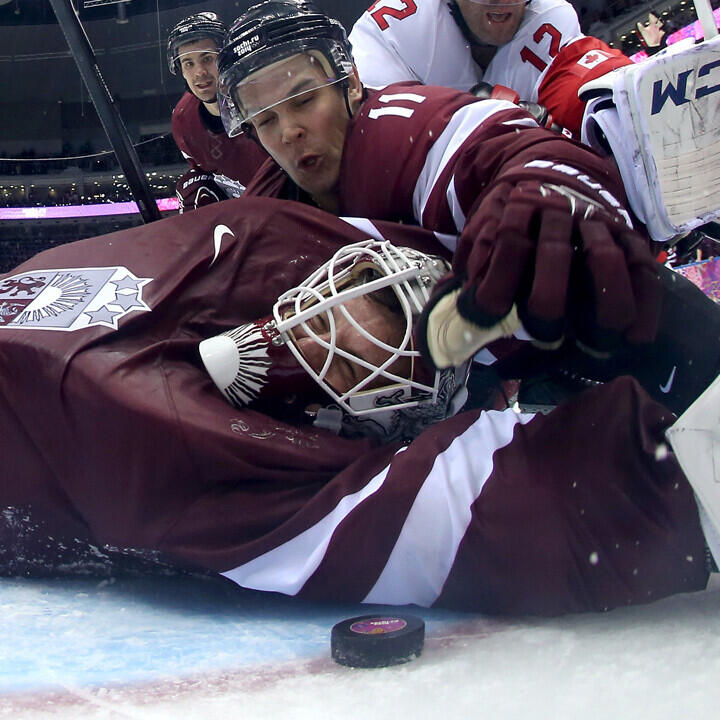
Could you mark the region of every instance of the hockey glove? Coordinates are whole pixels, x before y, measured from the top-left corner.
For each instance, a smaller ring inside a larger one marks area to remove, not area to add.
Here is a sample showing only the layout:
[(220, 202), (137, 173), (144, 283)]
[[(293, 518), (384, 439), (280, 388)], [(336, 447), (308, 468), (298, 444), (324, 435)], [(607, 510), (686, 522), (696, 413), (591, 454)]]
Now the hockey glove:
[(203, 206), (227, 199), (228, 195), (224, 191), (216, 182), (212, 173), (208, 173), (192, 168), (178, 178), (176, 185), (176, 193), (179, 203), (179, 213), (191, 211)]
[[(558, 347), (568, 334), (584, 349), (597, 354), (608, 354), (623, 339), (638, 343), (651, 341), (656, 333), (660, 304), (660, 289), (657, 266), (645, 238), (633, 230), (620, 212), (574, 189), (544, 181), (522, 180), (516, 183), (501, 182), (485, 197), (464, 228), (452, 267), (460, 287), (449, 282), (439, 287), (424, 312), (423, 327), (428, 336), (422, 341), (438, 368), (465, 355), (465, 359), (477, 351), (479, 337), (471, 338), (465, 327), (449, 328), (453, 321), (447, 305), (455, 304), (458, 316), (497, 336), (511, 334), (518, 326), (514, 311), (527, 332), (546, 348)], [(442, 296), (455, 292), (452, 299), (441, 302)]]

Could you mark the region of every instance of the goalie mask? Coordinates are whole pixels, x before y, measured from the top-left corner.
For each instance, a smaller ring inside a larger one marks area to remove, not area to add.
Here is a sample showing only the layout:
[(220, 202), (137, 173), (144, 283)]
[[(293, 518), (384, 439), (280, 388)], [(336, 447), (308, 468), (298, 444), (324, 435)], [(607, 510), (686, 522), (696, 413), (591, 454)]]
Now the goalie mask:
[[(327, 16), (313, 3), (306, 0), (267, 0), (251, 7), (233, 23), (228, 33), (227, 42), (218, 59), (220, 108), (222, 121), (228, 136), (233, 137), (243, 132), (252, 118), (265, 110), (289, 99), (318, 88), (345, 81), (353, 69), (351, 49), (345, 30), (339, 22)], [(305, 56), (308, 66), (294, 64), (290, 61), (298, 56)]]
[(435, 284), (449, 269), (445, 261), (408, 248), (400, 248), (389, 243), (370, 240), (343, 247), (334, 256), (296, 287), (282, 294), (274, 306), (272, 316), (201, 342), (200, 355), (214, 382), (233, 405), (240, 406), (293, 392), (308, 399), (315, 391), (315, 404), (311, 411), (316, 425), (351, 435), (372, 435), (387, 440), (409, 440), (434, 423), (454, 414), (465, 403), (468, 365), (433, 372), (423, 364), (413, 338), (413, 323), (426, 303)]

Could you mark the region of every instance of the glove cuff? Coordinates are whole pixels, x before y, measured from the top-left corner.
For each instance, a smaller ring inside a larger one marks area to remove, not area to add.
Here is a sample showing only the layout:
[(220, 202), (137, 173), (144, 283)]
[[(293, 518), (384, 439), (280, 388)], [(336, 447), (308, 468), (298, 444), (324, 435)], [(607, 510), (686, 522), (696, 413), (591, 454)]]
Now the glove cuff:
[(444, 289), (444, 292), (433, 297), (421, 314), (417, 334), (422, 356), (437, 369), (442, 369), (459, 366), (471, 359), (481, 348), (498, 339), (512, 336), (521, 326), (515, 305), (511, 309), (510, 313), (489, 327), (481, 327), (461, 316), (458, 310), (458, 299), (462, 291), (459, 282)]

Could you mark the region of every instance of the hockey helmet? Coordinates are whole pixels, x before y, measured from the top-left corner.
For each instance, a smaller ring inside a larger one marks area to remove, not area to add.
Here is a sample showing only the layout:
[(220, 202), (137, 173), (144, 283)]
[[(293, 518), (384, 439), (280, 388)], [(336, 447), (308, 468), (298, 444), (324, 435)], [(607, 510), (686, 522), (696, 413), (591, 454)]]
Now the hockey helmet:
[(167, 60), (170, 71), (174, 76), (178, 72), (180, 55), (179, 46), (205, 38), (213, 39), (219, 51), (225, 41), (226, 27), (214, 12), (202, 12), (190, 16), (181, 21), (173, 27), (168, 36), (167, 49)]
[[(465, 403), (469, 362), (457, 368), (433, 371), (423, 364), (413, 336), (413, 323), (428, 300), (435, 284), (449, 268), (443, 259), (389, 243), (369, 240), (343, 247), (298, 286), (280, 295), (270, 317), (201, 342), (200, 353), (206, 369), (227, 399), (236, 405), (278, 394), (274, 384), (286, 388), (289, 369), (286, 359), (288, 350), (307, 378), (324, 391), (325, 403), (314, 410), (315, 425), (332, 428), (347, 435), (371, 435), (386, 440), (410, 440), (432, 424), (452, 415)], [(267, 367), (247, 381), (249, 361), (257, 366), (260, 359)], [(273, 356), (279, 358), (283, 371), (273, 370)]]
[[(226, 44), (219, 56), (219, 89), (221, 116), (227, 133), (232, 137), (242, 132), (243, 126), (256, 114), (295, 95), (345, 80), (353, 69), (351, 47), (342, 23), (325, 15), (314, 3), (307, 0), (267, 0), (251, 7), (231, 25)], [(316, 63), (316, 72), (311, 84), (304, 83), (301, 92), (279, 95), (272, 77), (262, 79), (263, 71), (297, 55), (306, 55), (311, 63)], [(243, 100), (243, 89), (256, 89), (263, 86), (272, 89), (271, 98), (259, 106)]]

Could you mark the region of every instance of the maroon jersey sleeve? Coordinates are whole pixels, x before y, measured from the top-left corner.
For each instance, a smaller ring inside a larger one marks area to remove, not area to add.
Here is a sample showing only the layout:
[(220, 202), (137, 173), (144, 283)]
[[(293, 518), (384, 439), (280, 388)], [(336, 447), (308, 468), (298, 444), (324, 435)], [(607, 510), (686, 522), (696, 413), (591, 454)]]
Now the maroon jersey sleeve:
[(174, 139), (183, 156), (192, 168), (215, 174), (222, 187), (224, 178), (247, 185), (257, 169), (269, 157), (259, 145), (246, 137), (229, 138), (221, 127), (214, 131), (207, 126), (200, 115), (200, 102), (192, 93), (186, 92), (176, 106), (173, 112), (171, 125)]
[(584, 37), (576, 41), (562, 47), (547, 71), (538, 89), (538, 102), (548, 109), (557, 123), (571, 131), (574, 137), (579, 138), (585, 105), (578, 97), (579, 90), (586, 83), (611, 71), (616, 68), (631, 64), (633, 62), (618, 50), (610, 47), (595, 37)]
[(625, 198), (621, 180), (614, 163), (585, 147), (538, 126), (530, 114), (510, 102), (493, 99), (480, 100), (469, 94), (445, 88), (406, 83), (399, 83), (371, 93), (353, 122), (346, 142), (340, 179), (341, 207), (344, 214), (416, 222), (429, 229), (452, 235), (462, 232), (478, 205), (499, 179), (531, 163), (547, 163), (547, 181), (574, 187), (585, 193), (593, 190), (587, 183), (601, 183), (621, 204)]

